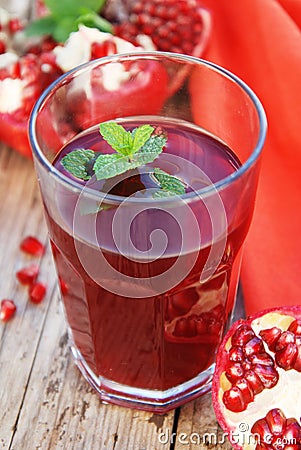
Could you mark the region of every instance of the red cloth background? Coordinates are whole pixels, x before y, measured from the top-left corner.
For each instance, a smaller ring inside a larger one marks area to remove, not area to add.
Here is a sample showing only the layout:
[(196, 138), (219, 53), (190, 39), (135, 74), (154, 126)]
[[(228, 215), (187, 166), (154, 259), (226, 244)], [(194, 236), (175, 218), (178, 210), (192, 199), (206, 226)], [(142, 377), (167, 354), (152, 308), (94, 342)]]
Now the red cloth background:
[(202, 4), (212, 12), (212, 33), (208, 47), (203, 57), (223, 66), (243, 79), (259, 97), (266, 111), (268, 122), (268, 134), (264, 151), (254, 216), (250, 231), (245, 245), (241, 276), (247, 314), (272, 306), (301, 304), (301, 31), (301, 0), (202, 0)]

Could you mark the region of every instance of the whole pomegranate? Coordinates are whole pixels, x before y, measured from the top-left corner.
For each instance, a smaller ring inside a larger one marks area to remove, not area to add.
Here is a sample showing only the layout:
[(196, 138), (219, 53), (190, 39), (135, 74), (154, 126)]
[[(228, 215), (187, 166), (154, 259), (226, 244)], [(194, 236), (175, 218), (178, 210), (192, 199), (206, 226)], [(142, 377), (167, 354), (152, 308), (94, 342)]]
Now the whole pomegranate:
[(218, 421), (235, 449), (254, 449), (258, 450), (271, 449), (301, 450), (301, 428), (300, 424), (301, 408), (301, 307), (285, 307), (266, 310), (244, 320), (240, 320), (234, 323), (226, 335), (219, 349), (213, 381), (212, 392), (213, 404)]

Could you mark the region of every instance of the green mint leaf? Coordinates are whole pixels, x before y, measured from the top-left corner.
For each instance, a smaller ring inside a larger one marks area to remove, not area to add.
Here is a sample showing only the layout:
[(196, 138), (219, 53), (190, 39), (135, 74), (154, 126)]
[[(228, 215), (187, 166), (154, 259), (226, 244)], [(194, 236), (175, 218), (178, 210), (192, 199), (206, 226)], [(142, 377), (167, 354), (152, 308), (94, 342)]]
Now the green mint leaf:
[(134, 129), (132, 132), (133, 142), (132, 149), (132, 153), (135, 153), (143, 147), (150, 138), (154, 130), (153, 126), (147, 125), (143, 125)]
[(53, 17), (51, 16), (46, 16), (34, 21), (26, 27), (25, 32), (26, 36), (30, 37), (33, 36), (38, 36), (47, 35), (45, 34), (53, 35), (54, 31), (56, 28), (57, 24)]
[(152, 135), (145, 144), (141, 147), (139, 151), (133, 155), (133, 161), (138, 161), (140, 166), (154, 161), (163, 150), (163, 148), (166, 144), (167, 140), (166, 136), (158, 135)]
[(78, 178), (85, 180), (88, 180), (92, 177), (88, 173), (88, 165), (91, 160), (96, 156), (93, 150), (78, 149), (69, 153), (62, 158), (61, 162), (65, 169), (73, 175)]
[(83, 3), (83, 0), (44, 0), (44, 2), (50, 11), (53, 16), (57, 18), (70, 17), (76, 18), (80, 15), (89, 11), (99, 12), (104, 4), (105, 0), (85, 0)]
[(97, 14), (97, 13), (92, 11), (83, 14), (78, 17), (75, 23), (78, 28), (81, 24), (91, 28), (96, 28), (101, 31), (113, 34), (114, 29), (111, 23)]
[(56, 22), (56, 26), (52, 33), (53, 38), (58, 42), (65, 42), (68, 38), (71, 35), (69, 34), (78, 30), (78, 27), (73, 17), (61, 17), (63, 18), (57, 20)]
[(159, 184), (161, 189), (154, 193), (154, 197), (158, 198), (163, 197), (170, 196), (181, 195), (185, 194), (185, 184), (178, 178), (174, 176), (169, 174), (161, 169), (155, 168), (153, 174), (153, 175)]
[(100, 125), (100, 133), (102, 136), (115, 151), (125, 156), (131, 155), (132, 153), (133, 142), (134, 140), (131, 133), (127, 131), (120, 125), (115, 122), (105, 122)]
[(117, 153), (111, 154), (105, 154), (99, 155), (94, 164), (93, 168), (95, 172), (96, 178), (99, 180), (111, 178), (115, 176), (123, 173), (135, 167), (129, 160), (127, 156), (121, 155)]

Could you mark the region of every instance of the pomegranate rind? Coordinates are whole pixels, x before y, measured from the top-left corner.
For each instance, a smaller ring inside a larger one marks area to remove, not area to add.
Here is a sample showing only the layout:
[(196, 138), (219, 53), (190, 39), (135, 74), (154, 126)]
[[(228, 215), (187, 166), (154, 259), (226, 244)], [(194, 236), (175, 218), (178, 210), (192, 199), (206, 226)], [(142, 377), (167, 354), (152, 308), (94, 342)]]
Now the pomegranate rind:
[[(233, 413), (226, 408), (222, 401), (222, 395), (225, 390), (229, 389), (230, 383), (225, 376), (225, 368), (228, 361), (228, 353), (231, 346), (231, 339), (234, 333), (242, 324), (251, 325), (257, 336), (260, 330), (277, 326), (285, 331), (295, 319), (301, 319), (301, 306), (295, 306), (288, 306), (266, 309), (244, 319), (240, 319), (234, 323), (232, 325), (226, 334), (219, 348), (216, 359), (216, 365), (212, 383), (212, 401), (215, 413), (219, 424), (225, 433), (234, 449), (255, 449), (254, 440), (246, 439), (246, 435), (239, 439), (235, 425), (231, 422), (231, 418), (236, 415), (238, 425), (242, 432), (246, 432), (250, 435), (250, 426), (247, 422), (250, 403), (244, 412)], [(278, 369), (281, 376), (290, 377), (290, 372), (295, 380), (291, 380), (292, 389), (296, 391), (294, 396), (296, 404), (300, 404), (301, 396), (294, 387), (301, 382), (301, 374), (295, 371), (285, 371)], [(276, 401), (273, 389), (265, 390), (271, 396), (271, 402), (265, 402), (266, 411), (261, 411), (258, 405), (257, 420), (265, 416), (267, 412), (275, 406), (272, 402)], [(255, 396), (253, 407), (256, 403), (260, 404), (261, 392)], [(295, 418), (300, 419), (300, 414)], [(287, 403), (291, 402), (288, 398)]]

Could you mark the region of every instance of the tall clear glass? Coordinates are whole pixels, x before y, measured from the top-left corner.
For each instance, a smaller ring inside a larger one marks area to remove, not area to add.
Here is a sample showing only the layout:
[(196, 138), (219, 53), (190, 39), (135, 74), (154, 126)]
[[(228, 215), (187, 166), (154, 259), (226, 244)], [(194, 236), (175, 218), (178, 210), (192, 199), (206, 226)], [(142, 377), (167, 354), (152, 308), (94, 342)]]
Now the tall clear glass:
[[(210, 387), (217, 348), (228, 325), (234, 308), (243, 245), (252, 217), (259, 171), (260, 157), (266, 134), (266, 120), (262, 106), (250, 88), (234, 75), (210, 62), (182, 55), (156, 52), (142, 52), (108, 57), (88, 63), (71, 71), (58, 80), (41, 96), (32, 113), (29, 132), (61, 294), (74, 359), (82, 373), (104, 401), (159, 412), (165, 412), (207, 391)], [(129, 131), (141, 124), (150, 123), (168, 135), (167, 144), (159, 158), (136, 171), (129, 171), (100, 187), (94, 176), (86, 183), (65, 172), (60, 162), (60, 154), (75, 148), (90, 148), (101, 153), (104, 144), (98, 130), (99, 123), (115, 119)], [(152, 172), (155, 165), (185, 181), (186, 194), (172, 196), (156, 195), (157, 187), (152, 184)]]

